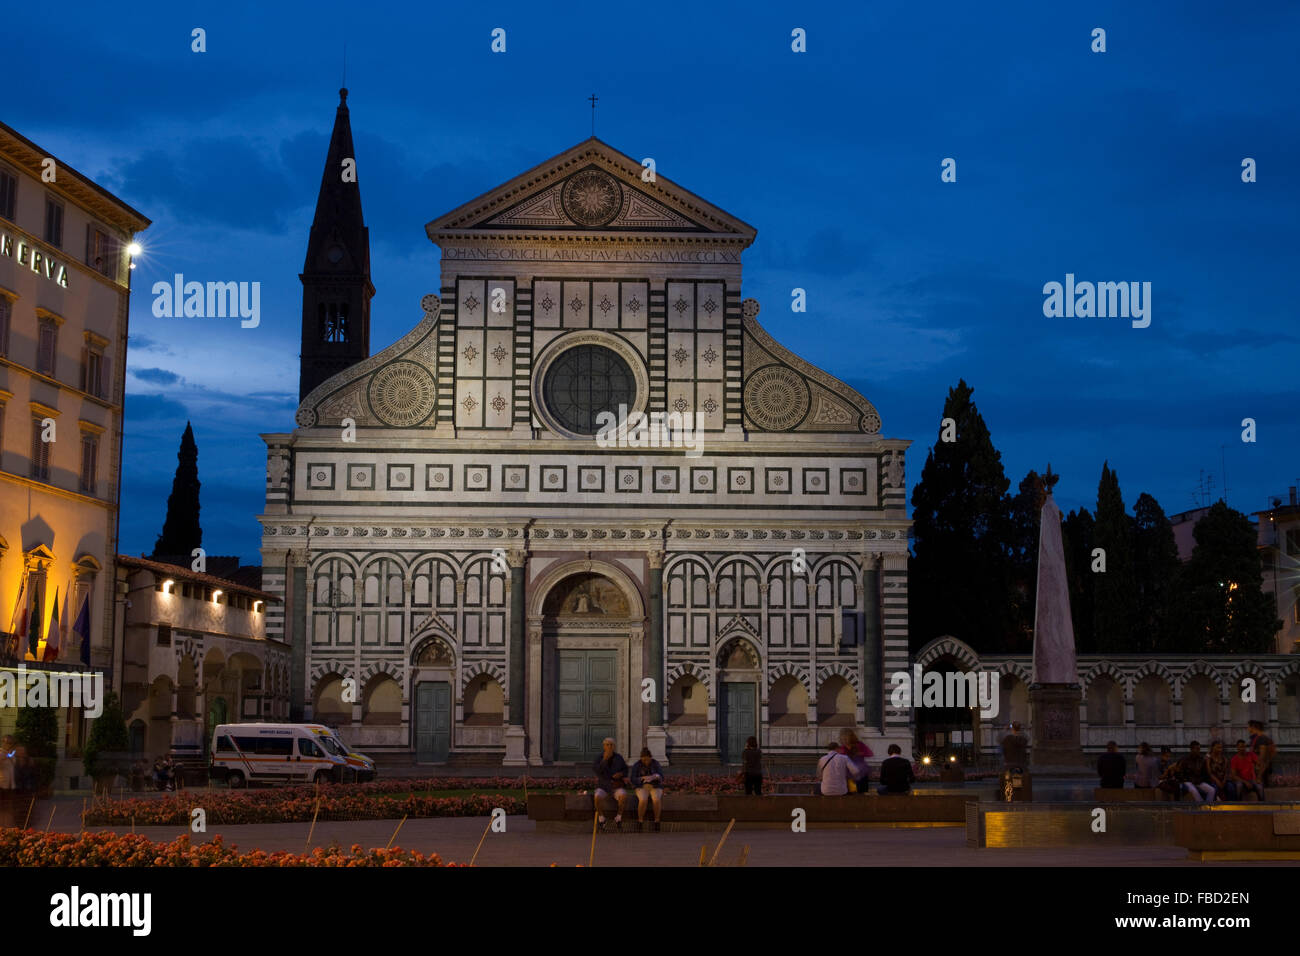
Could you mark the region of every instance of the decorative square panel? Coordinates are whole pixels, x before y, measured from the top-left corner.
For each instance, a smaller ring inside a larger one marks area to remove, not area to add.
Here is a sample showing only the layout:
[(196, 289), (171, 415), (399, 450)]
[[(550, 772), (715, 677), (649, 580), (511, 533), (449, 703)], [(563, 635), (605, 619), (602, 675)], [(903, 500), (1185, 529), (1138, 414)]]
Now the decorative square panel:
[(502, 469), (502, 491), (527, 491), (529, 487), (529, 468), (525, 465), (505, 465)]
[(802, 472), (803, 478), (803, 494), (826, 494), (830, 492), (829, 469), (821, 468), (804, 468)]
[(640, 282), (623, 282), (621, 286), (622, 304), (621, 326), (626, 329), (646, 328), (648, 324), (648, 284)]
[(346, 486), (348, 490), (375, 490), (375, 464), (358, 464), (354, 463), (346, 466), (347, 478)]
[(755, 469), (751, 467), (730, 467), (728, 471), (728, 492), (736, 494), (754, 494)]
[(716, 489), (716, 469), (712, 467), (699, 466), (690, 468), (690, 492), (695, 493), (713, 493)]
[(457, 296), (456, 309), (459, 326), (483, 326), (487, 307), (485, 282), (481, 280), (459, 279), (457, 283)]
[(533, 325), (540, 327), (559, 327), (561, 319), (561, 311), (562, 293), (561, 284), (556, 281), (535, 281), (533, 287)]
[(867, 495), (867, 489), (866, 470), (859, 468), (845, 468), (840, 470), (840, 493), (846, 495)]
[(792, 494), (792, 468), (766, 468), (765, 473), (765, 489), (768, 494)]
[(491, 326), (513, 326), (514, 320), (514, 282), (509, 280), (488, 280), (487, 285), (487, 299), (485, 303), (486, 323)]
[(540, 489), (549, 492), (567, 492), (567, 468), (563, 466), (541, 466)]
[(308, 464), (307, 469), (307, 488), (313, 490), (334, 490), (335, 484), (335, 465), (331, 463), (320, 463), (318, 464)]
[(600, 466), (578, 466), (578, 492), (604, 492), (605, 469)]
[(466, 491), (491, 491), (491, 466), (483, 464), (465, 464), (463, 468), (464, 481), (463, 486)]
[(387, 464), (386, 486), (389, 490), (398, 491), (414, 491), (414, 478), (415, 466), (411, 463), (403, 463), (401, 464)]
[(654, 467), (652, 480), (653, 492), (658, 493), (679, 493), (679, 469), (671, 467)]
[(615, 491), (626, 493), (640, 493), (642, 489), (642, 468), (630, 466), (616, 466), (615, 471)]
[(453, 466), (449, 464), (428, 464), (425, 471), (425, 490), (434, 491), (450, 491), (452, 487), (452, 474)]

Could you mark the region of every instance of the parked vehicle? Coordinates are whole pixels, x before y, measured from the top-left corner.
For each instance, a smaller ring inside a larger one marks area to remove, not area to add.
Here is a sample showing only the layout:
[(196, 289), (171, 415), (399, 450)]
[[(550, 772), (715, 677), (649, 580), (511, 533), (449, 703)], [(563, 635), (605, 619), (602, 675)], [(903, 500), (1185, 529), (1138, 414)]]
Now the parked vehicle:
[(340, 749), (348, 765), (349, 775), (344, 778), (362, 782), (375, 779), (377, 775), (376, 763), (373, 758), (358, 752), (349, 747), (342, 739), (337, 729), (318, 724), (314, 724), (309, 726), (330, 737)]
[(303, 783), (340, 781), (351, 772), (342, 750), (329, 733), (322, 734), (320, 725), (276, 723), (219, 724), (214, 730), (211, 752), (211, 776), (217, 780), (224, 779), (230, 788), (239, 788), (251, 783)]

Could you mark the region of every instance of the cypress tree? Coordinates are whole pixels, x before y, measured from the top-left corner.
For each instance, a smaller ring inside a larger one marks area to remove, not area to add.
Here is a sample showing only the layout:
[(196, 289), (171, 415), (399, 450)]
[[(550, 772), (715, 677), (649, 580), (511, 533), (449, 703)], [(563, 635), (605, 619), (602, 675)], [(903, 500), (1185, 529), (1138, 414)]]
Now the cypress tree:
[(1091, 569), (1095, 521), (1086, 508), (1068, 513), (1062, 523), (1063, 545), (1065, 554), (1067, 578), (1076, 645), (1078, 653), (1091, 653), (1096, 651), (1093, 627), (1095, 577)]
[(162, 532), (155, 542), (154, 558), (182, 557), (188, 562), (193, 549), (201, 547), (202, 535), (199, 518), (200, 506), (199, 500), (200, 488), (197, 465), (198, 453), (191, 425), (188, 421), (177, 456), (178, 462), (168, 503), (166, 516)]
[(955, 441), (944, 441), (946, 429), (940, 424), (939, 439), (930, 451), (913, 495), (914, 553), (909, 584), (909, 628), (914, 649), (945, 633), (961, 638), (982, 653), (994, 653), (1022, 649), (1023, 637), (1017, 640), (1005, 538), (1009, 523), (1009, 483), (985, 422), (971, 399), (974, 390), (962, 380), (948, 394), (941, 417), (955, 422)]
[(1094, 619), (1093, 636), (1098, 652), (1128, 652), (1134, 650), (1133, 629), (1137, 614), (1137, 597), (1134, 576), (1133, 545), (1133, 520), (1126, 512), (1117, 476), (1105, 462), (1099, 484), (1093, 548), (1102, 548), (1105, 553), (1105, 572), (1096, 572), (1094, 586)]
[(1014, 606), (1016, 630), (1027, 641), (1026, 651), (1032, 650), (1032, 633), (1034, 622), (1036, 599), (1039, 538), (1042, 505), (1045, 497), (1059, 480), (1059, 475), (1052, 473), (1050, 463), (1042, 476), (1032, 469), (1020, 483), (1017, 494), (1011, 499), (1009, 530), (1007, 542), (1011, 574), (1011, 598)]
[(1275, 632), (1283, 625), (1276, 617), (1274, 598), (1262, 592), (1262, 569), (1257, 543), (1257, 532), (1247, 517), (1219, 500), (1193, 528), (1196, 545), (1184, 571), (1186, 582), (1183, 596), (1187, 612), (1187, 623), (1182, 650), (1189, 652), (1230, 653), (1258, 653), (1272, 651)]
[(1134, 506), (1134, 569), (1137, 614), (1134, 630), (1135, 651), (1174, 651), (1179, 641), (1178, 617), (1179, 613), (1178, 591), (1182, 569), (1172, 526), (1156, 499), (1147, 493), (1141, 493)]

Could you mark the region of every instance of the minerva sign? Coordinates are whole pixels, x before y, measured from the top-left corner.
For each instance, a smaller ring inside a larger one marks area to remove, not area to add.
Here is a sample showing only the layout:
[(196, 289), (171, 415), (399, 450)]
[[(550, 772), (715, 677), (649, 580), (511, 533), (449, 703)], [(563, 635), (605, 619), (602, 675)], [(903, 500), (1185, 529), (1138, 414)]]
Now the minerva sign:
[(27, 267), (64, 288), (68, 287), (67, 269), (65, 265), (37, 249), (25, 240), (15, 239), (6, 233), (0, 232), (0, 254), (11, 259), (16, 255), (19, 265)]

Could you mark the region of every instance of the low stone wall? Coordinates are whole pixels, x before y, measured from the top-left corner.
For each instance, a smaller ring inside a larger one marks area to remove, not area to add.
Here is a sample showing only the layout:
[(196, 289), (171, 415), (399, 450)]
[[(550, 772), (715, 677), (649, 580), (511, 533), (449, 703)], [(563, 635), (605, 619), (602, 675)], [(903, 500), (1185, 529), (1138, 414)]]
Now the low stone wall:
[[(873, 793), (859, 796), (829, 797), (806, 795), (772, 795), (764, 796), (675, 794), (670, 791), (664, 795), (662, 819), (665, 824), (696, 824), (723, 825), (734, 819), (737, 827), (790, 827), (795, 810), (804, 810), (808, 827), (919, 825), (961, 825), (965, 820), (965, 808), (970, 797), (960, 794), (932, 794), (918, 793), (882, 796)], [(529, 794), (527, 815), (543, 829), (543, 824), (567, 824), (590, 828), (595, 813), (592, 795), (564, 794)], [(624, 815), (626, 824), (636, 819), (636, 797), (629, 792)], [(606, 816), (612, 818), (615, 803), (610, 799), (604, 809)]]
[[(1002, 803), (969, 804), (967, 808), (967, 846), (995, 848), (1030, 847), (1101, 847), (1174, 846), (1174, 819), (1188, 810), (1176, 803), (1120, 803), (1104, 807), (1105, 818), (1098, 817), (1089, 803)], [(1094, 829), (1097, 821), (1104, 819), (1105, 830)]]
[(1188, 849), (1193, 858), (1204, 860), (1287, 859), (1300, 861), (1300, 803), (1271, 807), (1240, 807), (1235, 805), (1190, 809), (1178, 815), (1174, 822), (1174, 844)]

